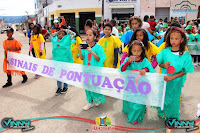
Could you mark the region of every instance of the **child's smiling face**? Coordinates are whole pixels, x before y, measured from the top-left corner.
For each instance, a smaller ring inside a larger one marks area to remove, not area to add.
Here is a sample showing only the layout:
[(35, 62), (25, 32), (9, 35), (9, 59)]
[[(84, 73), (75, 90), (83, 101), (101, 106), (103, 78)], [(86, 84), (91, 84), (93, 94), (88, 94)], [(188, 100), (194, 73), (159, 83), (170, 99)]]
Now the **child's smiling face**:
[(112, 34), (112, 29), (108, 26), (106, 26), (103, 30), (106, 36), (110, 36), (111, 32)]

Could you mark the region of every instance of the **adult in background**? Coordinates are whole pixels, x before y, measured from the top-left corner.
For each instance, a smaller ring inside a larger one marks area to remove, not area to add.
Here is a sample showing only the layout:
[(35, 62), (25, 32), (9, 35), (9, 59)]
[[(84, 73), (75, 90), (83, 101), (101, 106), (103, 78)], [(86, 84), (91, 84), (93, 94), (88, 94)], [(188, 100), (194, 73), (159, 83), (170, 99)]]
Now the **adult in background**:
[(149, 22), (148, 24), (149, 18), (149, 16), (147, 15), (145, 15), (143, 20), (143, 24), (141, 28), (146, 29), (144, 30), (151, 32), (149, 33), (153, 34), (153, 30), (152, 32)]
[(51, 33), (54, 33), (60, 30), (60, 27), (65, 24), (65, 20), (63, 16), (61, 16), (62, 21), (59, 25), (59, 21), (56, 19), (54, 20), (54, 24), (51, 29)]
[(117, 36), (118, 38), (118, 34), (119, 34), (117, 29), (116, 26), (116, 20), (112, 19), (111, 22), (112, 27), (113, 25), (112, 31), (112, 35)]
[(155, 19), (153, 15), (151, 16), (150, 17), (150, 21), (148, 22), (150, 25), (151, 30), (154, 31), (156, 30), (155, 25), (156, 27)]
[[(29, 29), (27, 33), (27, 35), (29, 38), (29, 47), (30, 45), (30, 39), (32, 34), (33, 36), (33, 32), (34, 24), (32, 23), (29, 24)], [(31, 51), (34, 58), (35, 57), (36, 57), (33, 47)]]
[(103, 29), (104, 25), (104, 21), (102, 20), (101, 20), (98, 27), (99, 35), (99, 39), (103, 37), (105, 35)]

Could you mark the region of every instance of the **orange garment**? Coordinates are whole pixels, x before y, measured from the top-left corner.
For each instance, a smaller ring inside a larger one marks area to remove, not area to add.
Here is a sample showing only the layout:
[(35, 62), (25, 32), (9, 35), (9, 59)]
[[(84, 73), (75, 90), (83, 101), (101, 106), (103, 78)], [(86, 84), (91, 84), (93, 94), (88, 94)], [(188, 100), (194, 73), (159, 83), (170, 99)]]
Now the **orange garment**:
[[(65, 19), (62, 19), (62, 21), (59, 26), (58, 28), (59, 28), (63, 25), (65, 24)], [(57, 33), (57, 29), (51, 29), (51, 34), (55, 33), (56, 31)]]
[[(15, 48), (22, 48), (23, 45), (17, 40), (15, 39), (11, 40), (4, 40), (3, 45), (4, 51), (5, 49), (6, 57), (7, 55), (7, 48), (6, 50), (7, 46), (9, 46)], [(25, 72), (23, 71), (11, 70), (7, 70), (7, 65), (6, 58), (4, 58), (3, 65), (3, 71), (6, 73), (10, 75), (17, 75), (15, 74), (20, 75), (25, 75)], [(10, 52), (20, 53), (20, 49), (19, 51), (10, 50)]]

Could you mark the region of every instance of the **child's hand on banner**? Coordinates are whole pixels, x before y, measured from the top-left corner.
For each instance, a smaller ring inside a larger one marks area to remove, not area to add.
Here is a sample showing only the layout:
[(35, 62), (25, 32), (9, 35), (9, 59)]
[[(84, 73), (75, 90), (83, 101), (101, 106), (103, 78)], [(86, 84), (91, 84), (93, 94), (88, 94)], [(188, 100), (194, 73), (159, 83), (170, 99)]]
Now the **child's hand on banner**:
[(8, 46), (5, 48), (8, 50), (12, 50), (12, 47)]
[(145, 75), (146, 72), (145, 69), (141, 69), (143, 70), (139, 70), (140, 75)]
[(6, 58), (6, 63), (9, 64), (9, 62)]
[(30, 50), (29, 52), (29, 57), (30, 55)]
[(166, 81), (170, 81), (173, 80), (173, 77), (171, 76), (166, 75), (168, 76), (164, 76), (164, 80)]

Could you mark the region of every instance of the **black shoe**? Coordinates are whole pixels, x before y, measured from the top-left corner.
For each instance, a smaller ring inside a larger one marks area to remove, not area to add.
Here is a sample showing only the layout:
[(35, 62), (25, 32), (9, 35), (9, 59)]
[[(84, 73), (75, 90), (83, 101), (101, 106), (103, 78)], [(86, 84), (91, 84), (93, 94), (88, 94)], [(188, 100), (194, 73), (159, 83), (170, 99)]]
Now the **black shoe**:
[(27, 82), (28, 78), (27, 75), (23, 75), (22, 78), (23, 76), (23, 81), (20, 83), (24, 83)]
[(1, 87), (3, 88), (5, 88), (13, 85), (12, 84), (11, 82), (7, 82), (6, 84)]
[(67, 92), (68, 88), (64, 87), (62, 91), (60, 92), (63, 94)]
[(55, 95), (57, 96), (58, 95), (62, 92), (62, 89), (60, 88), (58, 88)]

